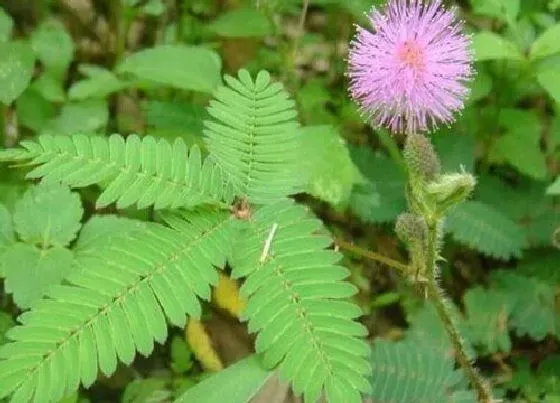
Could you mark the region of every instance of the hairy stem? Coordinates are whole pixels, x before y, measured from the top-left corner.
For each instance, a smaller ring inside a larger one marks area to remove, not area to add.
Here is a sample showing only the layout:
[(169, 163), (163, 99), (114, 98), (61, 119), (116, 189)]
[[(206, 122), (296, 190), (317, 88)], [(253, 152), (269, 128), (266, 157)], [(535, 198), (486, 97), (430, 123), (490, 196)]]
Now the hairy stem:
[(384, 256), (375, 252), (364, 249), (344, 240), (337, 238), (334, 243), (341, 248), (354, 253), (359, 256), (382, 263), (399, 271), (403, 276), (407, 276), (410, 270), (408, 266), (404, 264), (390, 258)]
[(437, 255), (438, 229), (438, 221), (432, 220), (428, 223), (427, 262), (428, 280), (427, 287), (428, 295), (434, 304), (439, 316), (450, 339), (454, 347), (457, 359), (472, 386), (476, 391), (478, 395), (478, 401), (482, 403), (492, 403), (492, 398), (491, 391), (488, 384), (480, 374), (473, 366), (467, 352), (466, 346), (454, 320), (451, 312), (440, 287), (437, 280), (437, 269), (436, 265)]

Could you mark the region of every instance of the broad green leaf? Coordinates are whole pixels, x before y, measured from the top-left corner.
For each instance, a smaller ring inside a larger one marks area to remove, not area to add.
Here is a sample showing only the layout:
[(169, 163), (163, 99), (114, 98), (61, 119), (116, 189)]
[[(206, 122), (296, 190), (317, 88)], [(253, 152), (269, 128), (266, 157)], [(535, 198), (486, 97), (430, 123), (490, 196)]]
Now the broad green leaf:
[(486, 16), (498, 18), (505, 22), (513, 22), (519, 13), (520, 5), (520, 0), (471, 0), (474, 14), (486, 15)]
[(46, 71), (36, 80), (31, 84), (30, 88), (34, 90), (40, 94), (45, 100), (56, 103), (62, 103), (66, 100), (66, 96), (65, 91), (63, 87), (63, 83), (61, 78), (50, 72)]
[(473, 36), (472, 44), (474, 51), (476, 61), (493, 60), (521, 60), (523, 56), (515, 44), (492, 32), (485, 31), (477, 33)]
[(460, 171), (462, 166), (468, 173), (473, 171), (475, 155), (475, 140), (473, 136), (469, 135), (454, 135), (453, 133), (439, 132), (432, 136), (432, 140), (438, 156), (440, 157), (443, 171), (456, 172)]
[(126, 385), (121, 402), (122, 403), (145, 403), (152, 402), (156, 403), (161, 402), (169, 402), (172, 396), (167, 380), (163, 378), (149, 378), (145, 379), (140, 379), (134, 380)]
[(260, 37), (269, 35), (273, 33), (273, 29), (269, 20), (263, 12), (259, 12), (256, 8), (252, 7), (236, 9), (222, 14), (215, 20), (208, 25), (208, 29), (212, 32), (220, 36), (229, 37)]
[(530, 51), (530, 56), (532, 60), (546, 57), (558, 52), (560, 52), (560, 23), (558, 23), (549, 28), (542, 34), (538, 37), (532, 45)]
[(160, 0), (149, 0), (146, 4), (142, 6), (141, 10), (143, 14), (153, 16), (160, 16), (165, 12), (166, 8), (165, 4)]
[(449, 215), (446, 221), (446, 231), (451, 233), (454, 239), (471, 247), (491, 257), (507, 260), (513, 257), (520, 257), (527, 244), (527, 237), (525, 231), (517, 224), (499, 211), (481, 202), (467, 201), (456, 207)]
[(191, 350), (185, 341), (184, 337), (175, 336), (171, 342), (170, 354), (171, 360), (171, 367), (175, 372), (180, 374), (188, 371), (192, 368), (193, 364), (193, 355)]
[(483, 347), (483, 354), (502, 352), (509, 353), (511, 349), (511, 342), (508, 331), (508, 320), (513, 307), (512, 299), (505, 294), (494, 290), (486, 290), (480, 287), (476, 287), (467, 291), (464, 296), (464, 301), (467, 317), (468, 334), (471, 342), (476, 345)]
[(309, 180), (307, 190), (313, 195), (334, 205), (343, 205), (348, 202), (356, 176), (357, 172), (349, 153), (345, 142), (336, 129), (331, 126), (324, 125), (320, 126), (309, 126), (300, 130), (300, 144), (302, 168), (300, 172), (306, 172), (309, 176)]
[(379, 153), (373, 153), (365, 147), (356, 148), (351, 148), (352, 158), (362, 174), (366, 179), (366, 183), (355, 185), (352, 191), (350, 202), (350, 209), (365, 222), (385, 222), (394, 220), (406, 207), (406, 202), (404, 194), (406, 177), (404, 173), (396, 163), (383, 154)]
[(473, 103), (479, 100), (484, 98), (489, 95), (492, 89), (492, 78), (483, 68), (481, 63), (477, 68), (477, 73), (474, 80), (470, 86), (470, 92), (466, 101), (468, 104)]
[(12, 293), (16, 304), (23, 309), (29, 308), (35, 301), (43, 296), (50, 286), (60, 283), (64, 277), (68, 274), (71, 269), (73, 256), (71, 251), (67, 249), (57, 247), (46, 249), (39, 249), (31, 245), (20, 243), (16, 243), (7, 249), (3, 256), (5, 264), (5, 287), (7, 292)]
[(257, 394), (259, 390), (272, 375), (273, 373), (263, 369), (257, 356), (250, 356), (223, 370), (201, 382), (195, 386), (187, 390), (175, 403), (206, 402), (234, 403), (249, 402)]
[(129, 74), (138, 79), (147, 80), (166, 86), (178, 89), (189, 90), (211, 93), (221, 82), (221, 61), (218, 55), (213, 51), (200, 47), (181, 45), (162, 45), (157, 47), (140, 51), (129, 56), (117, 66), (117, 72), (123, 74)]
[(0, 203), (0, 255), (2, 250), (2, 249), (8, 245), (12, 244), (15, 240), (14, 236), (14, 232), (12, 222), (12, 215), (4, 205)]
[(56, 20), (49, 20), (42, 23), (33, 33), (31, 37), (31, 43), (37, 57), (48, 70), (59, 76), (64, 73), (71, 62), (73, 58), (74, 48), (74, 42), (62, 23)]
[(539, 83), (549, 94), (556, 102), (560, 104), (560, 74), (558, 74), (558, 68), (548, 68), (538, 72), (537, 76), (537, 80)]
[(48, 122), (40, 134), (65, 135), (70, 135), (80, 133), (95, 133), (104, 129), (107, 124), (109, 117), (108, 105), (106, 99), (89, 99), (87, 100), (74, 102), (65, 104), (61, 110), (60, 115)]
[(52, 119), (56, 116), (56, 108), (52, 103), (48, 101), (35, 89), (30, 87), (16, 100), (16, 111), (18, 118), (19, 124), (24, 127), (31, 129), (36, 132), (40, 132), (47, 124)]
[(40, 245), (44, 248), (52, 246), (65, 246), (74, 239), (81, 225), (80, 221), (83, 212), (79, 195), (70, 191), (68, 187), (58, 184), (41, 184), (30, 188), (16, 205), (13, 217), (15, 230), (23, 241), (27, 243)]
[(112, 72), (97, 66), (87, 65), (81, 65), (79, 71), (88, 78), (75, 82), (70, 88), (68, 92), (69, 99), (74, 100), (82, 100), (90, 98), (104, 98), (113, 93), (132, 86), (132, 83), (127, 82), (120, 79)]
[(508, 163), (516, 168), (522, 173), (537, 179), (544, 179), (547, 174), (547, 169), (545, 156), (539, 145), (534, 143), (532, 139), (518, 132), (508, 133), (498, 139), (494, 145), (493, 151), (505, 159)]
[(11, 16), (0, 6), (0, 43), (7, 42), (10, 38), (12, 34), (13, 24), (13, 20)]
[(33, 51), (27, 43), (18, 41), (16, 42), (0, 43), (0, 102), (7, 105), (12, 103), (28, 86), (32, 78), (35, 61)]

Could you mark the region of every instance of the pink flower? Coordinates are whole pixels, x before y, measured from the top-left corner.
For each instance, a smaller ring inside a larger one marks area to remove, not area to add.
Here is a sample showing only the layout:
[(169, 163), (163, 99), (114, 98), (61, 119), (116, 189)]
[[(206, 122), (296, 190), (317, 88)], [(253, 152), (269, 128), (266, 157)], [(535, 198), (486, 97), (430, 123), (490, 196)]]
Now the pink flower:
[(442, 8), (440, 0), (435, 0), (425, 3), (421, 0), (389, 0), (384, 14), (374, 8), (368, 16), (374, 28), (373, 33), (359, 26), (355, 38), (352, 42), (349, 57), (350, 94), (358, 103), (363, 114), (377, 126), (386, 126), (394, 132), (412, 133), (432, 130), (439, 123), (449, 123), (453, 121), (455, 112), (461, 110), (468, 91), (465, 85), (470, 79), (473, 73), (471, 65), (470, 38), (461, 33), (462, 24), (456, 21), (453, 13)]

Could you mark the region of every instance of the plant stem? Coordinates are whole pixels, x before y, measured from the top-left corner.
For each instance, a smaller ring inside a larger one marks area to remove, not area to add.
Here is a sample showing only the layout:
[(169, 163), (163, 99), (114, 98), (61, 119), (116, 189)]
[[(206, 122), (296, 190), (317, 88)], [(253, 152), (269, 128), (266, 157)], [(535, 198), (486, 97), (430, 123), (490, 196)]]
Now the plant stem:
[(453, 318), (451, 312), (440, 287), (437, 280), (436, 266), (438, 234), (438, 221), (431, 219), (428, 223), (427, 266), (428, 281), (427, 286), (428, 295), (434, 304), (439, 316), (450, 339), (454, 347), (457, 359), (472, 386), (476, 391), (478, 395), (478, 401), (482, 403), (492, 403), (492, 398), (491, 391), (488, 384), (480, 374), (473, 366), (467, 352), (466, 346)]
[(335, 240), (335, 244), (342, 248), (355, 254), (384, 264), (397, 270), (404, 276), (406, 276), (410, 270), (408, 266), (404, 264), (390, 258), (384, 256), (375, 252), (364, 249), (344, 240), (337, 238)]

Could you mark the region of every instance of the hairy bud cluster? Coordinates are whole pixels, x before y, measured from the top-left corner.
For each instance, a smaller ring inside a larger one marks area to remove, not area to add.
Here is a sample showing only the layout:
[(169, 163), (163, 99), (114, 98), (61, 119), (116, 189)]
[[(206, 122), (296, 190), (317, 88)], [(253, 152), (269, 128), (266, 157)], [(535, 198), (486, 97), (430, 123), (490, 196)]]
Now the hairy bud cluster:
[(432, 181), (440, 174), (441, 166), (439, 159), (429, 139), (422, 135), (418, 134), (408, 135), (404, 149), (404, 157), (410, 170), (413, 175), (421, 177), (427, 181)]
[(427, 226), (423, 218), (417, 215), (410, 213), (401, 213), (396, 222), (395, 229), (397, 236), (404, 242), (409, 244), (418, 241), (423, 243), (426, 238)]

